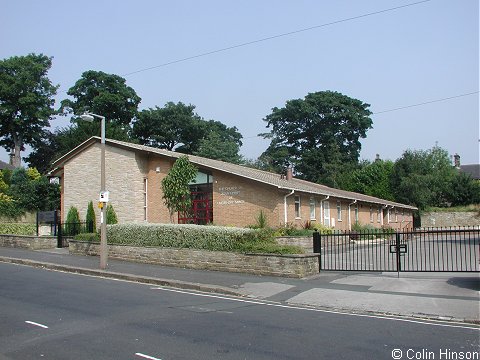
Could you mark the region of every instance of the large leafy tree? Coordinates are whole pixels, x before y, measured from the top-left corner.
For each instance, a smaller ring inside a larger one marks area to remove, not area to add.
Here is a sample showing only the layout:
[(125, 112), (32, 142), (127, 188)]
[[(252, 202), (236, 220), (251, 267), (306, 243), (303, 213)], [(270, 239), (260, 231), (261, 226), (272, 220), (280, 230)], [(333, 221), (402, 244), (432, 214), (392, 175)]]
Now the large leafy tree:
[(452, 182), (456, 174), (456, 170), (452, 165), (447, 151), (439, 147), (434, 147), (429, 150), (407, 150), (403, 154), (395, 163), (392, 172), (391, 181), (392, 187), (396, 200), (402, 203), (417, 206), (420, 210), (428, 206), (436, 206), (441, 207), (450, 205), (449, 196)]
[(194, 152), (194, 155), (196, 155), (212, 159), (220, 160), (232, 163), (238, 164), (242, 162), (242, 157), (239, 153), (239, 145), (235, 141), (229, 140), (225, 140), (219, 133), (215, 132), (211, 132), (207, 138), (201, 140), (200, 145), (198, 151)]
[(388, 200), (394, 201), (395, 197), (391, 187), (391, 179), (394, 163), (389, 160), (377, 160), (373, 162), (364, 161), (360, 164), (359, 168), (345, 175), (342, 184), (343, 189), (360, 193)]
[(157, 107), (144, 110), (139, 113), (137, 118), (132, 127), (132, 134), (141, 144), (156, 147), (163, 149), (172, 150), (180, 144), (194, 146), (192, 143), (198, 143), (202, 130), (201, 117), (194, 112), (195, 105), (187, 105), (180, 102), (177, 103), (167, 102), (163, 108)]
[(100, 136), (101, 131), (99, 122), (88, 123), (80, 120), (78, 116), (86, 111), (98, 114), (106, 117), (106, 138), (129, 141), (130, 123), (135, 116), (141, 99), (132, 88), (126, 85), (126, 80), (119, 76), (98, 71), (86, 71), (78, 81), (66, 93), (73, 98), (62, 100), (60, 110), (63, 116), (71, 116), (71, 125), (51, 132), (45, 132), (43, 136), (32, 143), (32, 151), (26, 160), (32, 165), (43, 171), (47, 170), (52, 161), (71, 150), (92, 136)]
[(462, 172), (458, 172), (451, 180), (450, 191), (449, 190), (448, 198), (452, 206), (458, 206), (474, 204), (480, 204), (480, 182), (476, 181), (469, 175)]
[[(221, 122), (212, 120), (206, 121), (195, 112), (195, 105), (187, 105), (181, 102), (176, 103), (168, 102), (163, 108), (157, 107), (144, 110), (140, 112), (132, 128), (132, 136), (138, 140), (141, 144), (169, 150), (173, 150), (187, 154), (196, 154), (203, 156), (229, 161), (231, 159), (240, 160), (238, 153), (241, 144), (242, 136), (236, 127), (228, 127)], [(229, 152), (222, 157), (218, 151), (212, 151), (212, 146), (215, 146), (220, 140), (226, 143), (224, 150)]]
[[(78, 121), (71, 125), (63, 128), (59, 128), (52, 132), (46, 132), (43, 138), (37, 141), (32, 144), (32, 152), (24, 159), (29, 163), (30, 167), (36, 167), (39, 171), (43, 173), (49, 170), (52, 162), (68, 152), (84, 141), (88, 139), (92, 136), (100, 136), (101, 129), (99, 123), (94, 121), (93, 123)], [(129, 137), (128, 129), (111, 122), (107, 122), (106, 127), (106, 138), (124, 141), (134, 141)]]
[(55, 112), (53, 108), (55, 95), (58, 87), (53, 85), (47, 75), (52, 63), (52, 58), (41, 54), (32, 54), (25, 56), (16, 56), (0, 61), (0, 145), (13, 153), (13, 165), (19, 168), (21, 164), (21, 152), (26, 144), (31, 144), (41, 138)]
[(327, 91), (310, 93), (303, 99), (288, 100), (283, 108), (273, 108), (271, 114), (264, 119), (271, 131), (263, 137), (271, 139), (271, 143), (262, 158), (269, 158), (273, 167), (278, 171), (282, 171), (288, 164), (294, 165), (298, 176), (307, 180), (324, 183), (333, 186), (338, 186), (338, 174), (345, 169), (357, 165), (361, 148), (360, 139), (366, 137), (367, 130), (372, 127), (371, 112), (367, 109), (370, 105), (337, 92)]
[(80, 79), (66, 93), (74, 99), (66, 99), (61, 102), (61, 109), (64, 114), (74, 114), (79, 115), (86, 111), (105, 116), (107, 121), (122, 125), (128, 126), (132, 120), (137, 114), (138, 106), (141, 99), (136, 93), (134, 89), (126, 85), (126, 80), (118, 75), (108, 74), (101, 71), (96, 71), (90, 70), (83, 73)]

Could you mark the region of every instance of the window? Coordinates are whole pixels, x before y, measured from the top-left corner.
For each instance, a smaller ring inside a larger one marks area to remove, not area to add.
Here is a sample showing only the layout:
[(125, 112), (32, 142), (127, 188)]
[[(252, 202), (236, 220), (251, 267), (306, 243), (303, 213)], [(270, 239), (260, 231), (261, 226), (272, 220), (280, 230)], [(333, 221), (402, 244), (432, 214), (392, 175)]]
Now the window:
[(356, 205), (354, 210), (355, 216), (355, 222), (358, 223), (359, 221), (359, 214), (358, 205)]
[(342, 221), (342, 211), (341, 202), (339, 201), (337, 201), (337, 219), (338, 221)]
[(310, 218), (311, 220), (315, 220), (316, 218), (315, 208), (316, 202), (315, 204), (315, 200), (312, 196), (312, 198), (310, 198), (310, 204), (309, 202), (310, 208)]
[(374, 221), (374, 217), (373, 210), (372, 206), (370, 206), (370, 222), (373, 223)]
[(146, 178), (144, 178), (143, 185), (143, 193), (144, 207), (143, 205), (144, 213), (144, 221), (147, 221), (147, 195), (148, 183), (148, 179)]
[(378, 207), (377, 212), (377, 223), (381, 223), (382, 210), (381, 207)]
[(295, 196), (295, 216), (296, 218), (300, 218), (300, 196)]
[(398, 212), (396, 208), (395, 211), (395, 222), (398, 222)]

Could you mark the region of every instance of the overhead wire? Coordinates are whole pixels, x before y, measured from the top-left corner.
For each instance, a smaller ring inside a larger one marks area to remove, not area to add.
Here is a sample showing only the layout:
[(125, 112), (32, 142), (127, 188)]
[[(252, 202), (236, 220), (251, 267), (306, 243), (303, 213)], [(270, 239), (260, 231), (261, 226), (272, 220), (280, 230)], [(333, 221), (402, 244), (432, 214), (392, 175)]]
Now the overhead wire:
[(341, 23), (359, 19), (380, 14), (397, 10), (404, 8), (413, 6), (432, 1), (433, 0), (423, 0), (407, 4), (359, 15), (338, 20), (288, 32), (279, 34), (242, 43), (214, 50), (191, 56), (171, 61), (161, 64), (141, 69), (126, 73), (120, 76), (128, 76), (139, 73), (187, 61), (210, 55), (235, 49), (271, 40), (317, 29)]
[[(372, 115), (375, 115), (384, 113), (397, 111), (410, 108), (415, 107), (421, 106), (434, 103), (446, 101), (462, 97), (478, 94), (480, 93), (480, 91), (473, 91), (475, 92), (471, 92), (452, 96), (444, 98), (437, 99), (423, 102), (404, 106), (391, 109), (374, 112), (372, 112)], [(242, 139), (248, 139), (252, 138), (263, 137), (260, 135), (256, 135), (252, 136), (245, 137)]]

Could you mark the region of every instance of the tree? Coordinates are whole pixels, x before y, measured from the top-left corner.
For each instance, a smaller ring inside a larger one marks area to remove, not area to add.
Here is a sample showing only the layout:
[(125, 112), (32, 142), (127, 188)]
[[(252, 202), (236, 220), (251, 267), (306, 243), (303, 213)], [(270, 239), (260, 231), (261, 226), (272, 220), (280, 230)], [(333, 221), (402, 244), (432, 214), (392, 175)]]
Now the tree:
[(86, 216), (86, 225), (88, 229), (88, 232), (93, 233), (97, 232), (96, 231), (96, 218), (92, 200), (88, 204)]
[(37, 55), (32, 53), (26, 56), (14, 57), (0, 61), (0, 145), (8, 150), (13, 150), (13, 165), (19, 168), (21, 164), (21, 152), (26, 144), (31, 144), (36, 140), (41, 138), (52, 117), (55, 113), (53, 108), (55, 95), (58, 87), (53, 85), (47, 76), (48, 71), (52, 64), (52, 59), (42, 54)]
[(54, 132), (44, 132), (43, 136), (32, 142), (32, 151), (26, 159), (30, 165), (36, 167), (43, 172), (49, 169), (51, 163), (91, 137), (101, 135), (101, 130), (99, 122), (95, 121), (91, 123), (79, 120), (75, 115), (80, 115), (86, 111), (98, 114), (106, 117), (106, 138), (124, 141), (133, 141), (129, 135), (130, 129), (130, 123), (137, 113), (138, 106), (141, 100), (133, 89), (126, 85), (126, 80), (120, 76), (94, 71), (86, 71), (78, 81), (66, 93), (74, 98), (62, 100), (60, 111), (63, 116), (72, 115), (70, 126), (58, 129)]
[(162, 181), (162, 189), (164, 202), (168, 209), (169, 209), (171, 222), (173, 223), (173, 216), (175, 212), (184, 211), (191, 208), (191, 197), (189, 183), (196, 178), (197, 171), (196, 167), (189, 161), (188, 156), (184, 155), (177, 159), (167, 175)]
[[(98, 122), (92, 122), (78, 121), (69, 126), (55, 130), (55, 132), (46, 132), (44, 138), (33, 143), (31, 153), (24, 160), (29, 163), (30, 167), (35, 167), (43, 173), (49, 170), (52, 162), (70, 151), (83, 142), (94, 136), (100, 136), (101, 129)], [(131, 142), (133, 141), (128, 134), (128, 129), (112, 122), (106, 122), (106, 138)]]
[(335, 175), (347, 166), (357, 164), (361, 147), (359, 139), (366, 137), (367, 130), (372, 127), (371, 112), (367, 109), (370, 105), (337, 92), (327, 91), (310, 93), (303, 99), (288, 100), (283, 108), (273, 108), (271, 114), (264, 119), (271, 131), (263, 136), (272, 140), (264, 155), (271, 159), (273, 167), (278, 171), (282, 171), (289, 164), (294, 165), (297, 176), (310, 181), (336, 186)]
[(107, 122), (113, 122), (119, 125), (128, 126), (132, 120), (137, 114), (138, 106), (141, 99), (136, 93), (134, 89), (126, 85), (126, 80), (118, 75), (108, 74), (101, 71), (96, 71), (90, 70), (83, 73), (80, 79), (68, 90), (67, 94), (75, 99), (74, 100), (66, 99), (61, 102), (61, 110), (64, 115), (71, 114), (80, 115), (86, 111), (98, 114), (106, 117)]
[(452, 206), (461, 206), (473, 204), (480, 204), (480, 182), (473, 180), (470, 175), (466, 174), (462, 172), (459, 172), (452, 178), (450, 186), (450, 190), (448, 194), (448, 198)]
[(79, 234), (81, 230), (80, 227), (80, 218), (79, 213), (77, 208), (73, 206), (71, 206), (67, 214), (67, 217), (65, 225), (65, 235), (72, 236)]
[(195, 105), (186, 105), (181, 102), (176, 103), (171, 102), (167, 102), (163, 108), (157, 107), (144, 110), (139, 113), (138, 118), (134, 123), (132, 129), (133, 136), (138, 139), (141, 144), (168, 150), (172, 151), (179, 144), (187, 144), (197, 141), (201, 135), (202, 130), (201, 117), (194, 113)]
[(240, 147), (237, 142), (223, 138), (220, 133), (216, 132), (211, 132), (207, 138), (201, 140), (200, 145), (198, 151), (194, 151), (194, 155), (205, 157), (211, 159), (221, 160), (232, 163), (238, 164), (242, 162), (242, 158), (239, 153)]
[(394, 201), (395, 199), (391, 186), (391, 179), (394, 163), (390, 161), (377, 160), (373, 162), (368, 162), (368, 161), (362, 163), (359, 168), (346, 175), (342, 185), (342, 189), (372, 196), (387, 200)]
[(116, 224), (118, 223), (118, 219), (115, 211), (112, 204), (109, 203), (107, 206), (106, 211), (106, 224)]
[(46, 176), (41, 176), (39, 172), (33, 168), (26, 169), (22, 168), (18, 168), (13, 171), (10, 182), (10, 186), (6, 192), (15, 202), (18, 207), (24, 211), (45, 211), (56, 210), (60, 208), (60, 188), (58, 184), (51, 184)]
[[(173, 150), (187, 154), (209, 154), (215, 158), (219, 158), (218, 153), (214, 154), (210, 151), (211, 142), (215, 142), (218, 140), (229, 142), (227, 158), (235, 157), (235, 147), (237, 157), (239, 149), (242, 144), (241, 140), (242, 136), (236, 127), (228, 127), (224, 124), (218, 121), (211, 120), (207, 121), (194, 112), (196, 106), (192, 105), (186, 105), (181, 102), (176, 103), (168, 102), (163, 108), (157, 107), (141, 111), (133, 124), (132, 131), (132, 135), (143, 145), (151, 146), (172, 151)], [(203, 146), (203, 150), (199, 149)]]
[(392, 171), (391, 182), (394, 194), (397, 201), (403, 203), (416, 206), (421, 210), (428, 206), (436, 206), (441, 207), (450, 205), (448, 196), (452, 182), (456, 172), (455, 168), (451, 164), (447, 151), (439, 147), (434, 147), (428, 151), (420, 150), (415, 151), (409, 150), (405, 151), (401, 157), (395, 163)]

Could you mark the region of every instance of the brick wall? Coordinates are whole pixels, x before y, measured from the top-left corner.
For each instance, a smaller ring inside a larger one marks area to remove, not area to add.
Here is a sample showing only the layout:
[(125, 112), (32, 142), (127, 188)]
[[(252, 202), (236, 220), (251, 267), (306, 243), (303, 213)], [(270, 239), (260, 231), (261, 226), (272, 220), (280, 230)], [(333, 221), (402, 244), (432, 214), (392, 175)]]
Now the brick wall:
[(271, 186), (251, 181), (241, 177), (221, 172), (214, 172), (213, 177), (214, 181), (213, 186), (213, 193), (214, 223), (218, 225), (233, 226), (248, 226), (256, 223), (256, 219), (262, 210), (266, 216), (268, 225), (276, 227), (283, 223), (283, 201), (277, 189)]
[[(137, 153), (133, 151), (106, 145), (106, 187), (110, 192), (110, 201), (116, 212), (120, 223), (133, 222), (170, 223), (170, 216), (162, 197), (161, 181), (166, 176), (173, 165), (175, 159), (160, 155), (145, 153)], [(284, 197), (290, 192), (278, 188), (228, 173), (212, 170), (213, 182), (213, 222), (218, 225), (235, 226), (243, 227), (254, 224), (261, 210), (267, 217), (268, 225), (274, 227), (283, 226), (285, 217), (284, 206)], [(97, 206), (100, 187), (100, 143), (95, 143), (74, 157), (65, 164), (62, 180), (62, 219), (66, 218), (68, 210), (72, 205), (78, 208), (81, 220), (85, 219), (88, 202), (93, 201), (98, 224), (100, 220), (100, 212)], [(322, 202), (326, 197), (296, 192), (287, 198), (287, 222), (297, 227), (303, 227), (308, 220), (324, 224), (325, 209)], [(342, 222), (337, 219), (337, 199), (331, 197), (328, 201), (330, 210), (330, 226), (338, 230), (348, 230), (348, 201), (341, 200), (342, 212)], [(370, 222), (370, 205), (358, 202), (359, 220), (362, 224), (370, 224), (376, 227), (381, 227), (376, 215), (377, 205), (373, 205), (374, 222)], [(397, 222), (391, 217), (392, 221), (387, 223), (386, 211), (383, 225), (395, 228), (404, 228), (413, 223), (411, 213)], [(300, 217), (295, 216), (295, 196), (300, 196)], [(310, 217), (310, 197), (315, 200), (315, 220)], [(350, 211), (351, 225), (355, 223), (354, 204)], [(147, 185), (146, 199), (147, 205), (145, 218), (145, 181)], [(173, 218), (177, 222), (177, 213)]]
[(56, 248), (57, 244), (57, 240), (56, 237), (25, 236), (13, 235), (0, 235), (0, 246), (5, 247), (21, 248), (25, 248), (34, 250), (41, 249), (47, 249)]
[[(300, 278), (318, 274), (319, 270), (318, 255), (276, 255), (246, 254), (185, 249), (162, 248), (109, 245), (108, 250), (110, 258), (184, 268), (246, 273), (269, 276), (276, 276)], [(71, 241), (68, 246), (71, 254), (98, 255), (100, 245), (85, 242)]]

